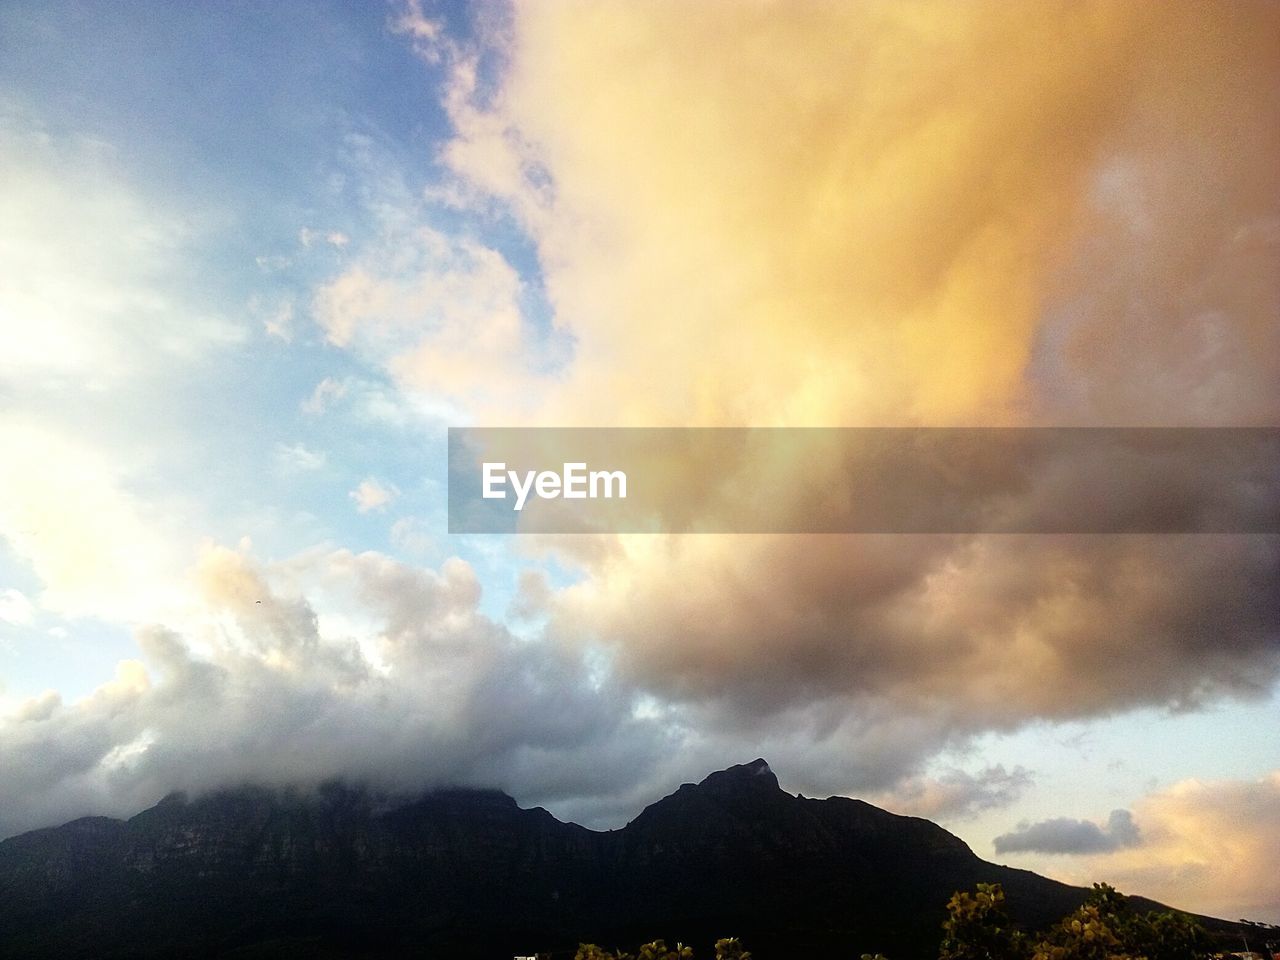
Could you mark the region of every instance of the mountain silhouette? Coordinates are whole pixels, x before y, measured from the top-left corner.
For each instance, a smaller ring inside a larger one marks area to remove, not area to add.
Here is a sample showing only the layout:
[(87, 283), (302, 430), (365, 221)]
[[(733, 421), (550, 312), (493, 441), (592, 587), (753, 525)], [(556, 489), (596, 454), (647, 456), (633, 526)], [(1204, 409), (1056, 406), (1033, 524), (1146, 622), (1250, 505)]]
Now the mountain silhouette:
[(1014, 918), (1035, 927), (1078, 907), (1088, 891), (980, 859), (964, 842), (926, 819), (898, 816), (853, 798), (807, 799), (784, 793), (768, 764), (760, 759), (711, 774), (649, 806), (623, 829), (601, 832), (559, 821), (543, 808), (525, 809), (497, 791), (445, 790), (395, 804), (363, 789), (333, 783), (315, 790), (233, 789), (193, 799), (175, 794), (126, 821), (94, 816), (0, 841), (0, 957), (226, 957), (385, 957), (504, 958), (543, 950), (570, 957), (579, 940), (624, 946), (659, 937), (695, 944), (703, 957), (715, 936), (740, 936), (761, 960), (882, 951), (896, 960), (935, 956), (941, 923), (950, 894), (982, 882), (1003, 883)]

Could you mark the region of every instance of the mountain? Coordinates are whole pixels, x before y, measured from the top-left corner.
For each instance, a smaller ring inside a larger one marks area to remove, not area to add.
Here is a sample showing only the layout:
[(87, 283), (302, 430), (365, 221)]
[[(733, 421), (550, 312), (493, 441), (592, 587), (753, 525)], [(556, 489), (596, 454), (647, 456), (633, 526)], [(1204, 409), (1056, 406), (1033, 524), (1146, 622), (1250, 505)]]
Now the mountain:
[(601, 833), (558, 820), (542, 808), (524, 809), (499, 791), (447, 790), (395, 805), (364, 790), (334, 783), (313, 791), (240, 788), (191, 800), (177, 794), (126, 821), (92, 817), (0, 841), (0, 957), (115, 958), (397, 957), (500, 958), (542, 950), (570, 956), (579, 939), (626, 946), (657, 937), (696, 944), (702, 957), (715, 936), (739, 936), (762, 959), (790, 960), (798, 949), (845, 958), (879, 950), (896, 959), (935, 956), (940, 925), (951, 892), (983, 882), (1003, 883), (1014, 915), (1029, 926), (1044, 923), (1075, 909), (1087, 892), (1020, 870), (984, 862), (956, 837), (927, 820), (898, 816), (851, 798), (807, 799), (785, 793), (764, 759), (722, 770), (651, 805), (623, 829)]

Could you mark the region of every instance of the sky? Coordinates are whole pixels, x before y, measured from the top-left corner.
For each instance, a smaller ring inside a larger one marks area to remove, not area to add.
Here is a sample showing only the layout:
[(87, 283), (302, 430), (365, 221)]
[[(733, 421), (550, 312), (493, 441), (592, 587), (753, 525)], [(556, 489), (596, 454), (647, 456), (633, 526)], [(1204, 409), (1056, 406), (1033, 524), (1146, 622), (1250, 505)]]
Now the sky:
[(1280, 846), (1280, 546), (1276, 535), (450, 536), (445, 511), (445, 438), (449, 426), (1278, 426), (1280, 411), (1280, 8), (1270, 2), (764, 3), (87, 3), (8, 0), (0, 11), (0, 837), (92, 813), (129, 816), (173, 790), (350, 779), (400, 793), (447, 785), (492, 786), (593, 827), (619, 826), (680, 783), (764, 755), (791, 792), (851, 795), (944, 824), (982, 856), (1074, 882), (1105, 881), (1195, 912), (1280, 922), (1274, 853)]

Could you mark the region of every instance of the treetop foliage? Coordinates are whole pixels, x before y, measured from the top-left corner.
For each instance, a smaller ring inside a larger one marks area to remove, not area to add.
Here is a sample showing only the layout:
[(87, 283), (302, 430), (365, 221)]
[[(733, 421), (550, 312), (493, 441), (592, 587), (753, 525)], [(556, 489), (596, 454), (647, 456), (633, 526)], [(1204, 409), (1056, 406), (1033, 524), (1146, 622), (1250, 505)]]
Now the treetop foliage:
[(939, 960), (1198, 960), (1209, 955), (1209, 933), (1189, 916), (1173, 911), (1135, 912), (1127, 898), (1107, 884), (1096, 884), (1085, 903), (1036, 938), (1012, 926), (1005, 910), (1005, 895), (999, 885), (980, 884), (974, 893), (958, 892), (949, 902)]
[[(669, 948), (663, 940), (659, 939), (640, 946), (636, 954), (622, 950), (608, 951), (595, 944), (581, 943), (574, 960), (693, 960), (694, 952), (692, 948), (679, 943), (675, 948)], [(722, 938), (715, 943), (715, 960), (752, 960), (752, 954), (746, 950), (737, 938)]]
[[(1019, 928), (1008, 915), (1004, 890), (999, 884), (978, 884), (973, 891), (957, 891), (948, 902), (938, 960), (1203, 960), (1209, 956), (1211, 946), (1209, 933), (1188, 915), (1173, 911), (1136, 911), (1127, 898), (1107, 884), (1096, 884), (1083, 905), (1045, 930), (1033, 935)], [(581, 944), (574, 960), (693, 960), (694, 952), (689, 946), (668, 947), (663, 940), (642, 945), (635, 954), (620, 950), (610, 952), (594, 944)], [(715, 960), (752, 960), (752, 956), (735, 937), (716, 941)], [(878, 954), (862, 954), (861, 960), (888, 960)]]

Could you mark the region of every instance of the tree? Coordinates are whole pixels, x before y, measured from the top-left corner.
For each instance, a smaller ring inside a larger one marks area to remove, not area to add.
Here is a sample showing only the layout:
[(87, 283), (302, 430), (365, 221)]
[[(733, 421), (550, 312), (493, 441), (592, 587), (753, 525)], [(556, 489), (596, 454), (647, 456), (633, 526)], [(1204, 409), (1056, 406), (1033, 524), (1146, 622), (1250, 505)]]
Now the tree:
[(1158, 912), (1152, 911), (1138, 918), (1134, 944), (1148, 960), (1183, 960), (1206, 957), (1210, 952), (1210, 937), (1206, 929), (1188, 915), (1174, 911)]
[(610, 952), (594, 944), (581, 943), (575, 956), (575, 960), (635, 960), (634, 956), (624, 951)]
[(957, 892), (949, 902), (939, 960), (1200, 960), (1208, 955), (1210, 939), (1207, 931), (1187, 915), (1172, 911), (1136, 913), (1128, 899), (1109, 885), (1096, 883), (1084, 904), (1033, 940), (1012, 926), (1006, 913), (1004, 892), (999, 885), (979, 884), (975, 892)]
[(1134, 957), (1146, 960), (1194, 960), (1208, 955), (1208, 933), (1189, 916), (1173, 911), (1136, 913), (1127, 898), (1107, 884), (1094, 884), (1093, 892), (1081, 907), (1052, 928), (1036, 945), (1033, 960), (1129, 960)]
[(715, 960), (751, 960), (751, 953), (745, 950), (738, 938), (722, 938), (715, 943)]
[(1108, 915), (1096, 904), (1086, 903), (1053, 927), (1048, 934), (1035, 945), (1032, 960), (1132, 960), (1125, 944)]
[(679, 945), (674, 949), (669, 949), (666, 945), (664, 940), (659, 939), (640, 947), (636, 960), (692, 960), (694, 954), (690, 947)]
[(1024, 935), (1013, 926), (1007, 914), (1004, 891), (1000, 884), (978, 884), (974, 893), (957, 891), (947, 904), (948, 915), (943, 924), (944, 937), (940, 946), (939, 960), (1022, 960), (1028, 953)]

